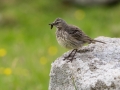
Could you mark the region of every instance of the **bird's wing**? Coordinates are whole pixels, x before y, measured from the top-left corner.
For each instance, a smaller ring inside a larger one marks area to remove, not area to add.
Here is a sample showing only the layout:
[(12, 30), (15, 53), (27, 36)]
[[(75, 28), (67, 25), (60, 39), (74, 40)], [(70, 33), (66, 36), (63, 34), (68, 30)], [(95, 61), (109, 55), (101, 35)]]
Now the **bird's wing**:
[(72, 35), (70, 36), (79, 41), (81, 41), (85, 43), (91, 43), (91, 40), (93, 40), (89, 37), (81, 30), (77, 27), (75, 26), (70, 26), (69, 31), (68, 33), (70, 34), (68, 35)]

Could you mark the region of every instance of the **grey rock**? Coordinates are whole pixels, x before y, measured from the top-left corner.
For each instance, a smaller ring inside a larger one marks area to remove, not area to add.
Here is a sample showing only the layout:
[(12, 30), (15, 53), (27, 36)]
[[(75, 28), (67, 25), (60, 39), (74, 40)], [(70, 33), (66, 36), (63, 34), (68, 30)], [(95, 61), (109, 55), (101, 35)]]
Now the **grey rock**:
[(119, 38), (100, 37), (96, 38), (96, 40), (98, 40), (106, 42), (106, 44), (96, 43), (94, 44), (90, 44), (79, 49), (79, 50), (83, 50), (85, 49), (89, 51), (84, 52), (80, 52), (76, 53), (76, 55), (73, 61), (71, 62), (70, 62), (66, 60), (65, 61), (63, 60), (65, 56), (66, 56), (71, 52), (69, 51), (67, 52), (60, 57), (58, 58), (52, 63), (51, 68), (50, 75), (49, 90), (120, 90), (120, 38)]

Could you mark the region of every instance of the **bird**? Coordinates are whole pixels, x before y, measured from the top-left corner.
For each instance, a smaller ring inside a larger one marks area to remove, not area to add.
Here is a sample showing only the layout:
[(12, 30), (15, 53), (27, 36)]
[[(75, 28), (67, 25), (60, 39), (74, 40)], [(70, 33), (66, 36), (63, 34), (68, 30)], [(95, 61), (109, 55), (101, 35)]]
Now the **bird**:
[(104, 44), (106, 43), (101, 41), (95, 40), (93, 39), (88, 36), (78, 27), (77, 26), (68, 24), (66, 21), (61, 18), (56, 18), (54, 22), (49, 24), (51, 27), (52, 30), (53, 26), (57, 28), (56, 33), (56, 38), (58, 43), (62, 46), (68, 49), (72, 49), (71, 53), (66, 57), (65, 56), (64, 60), (69, 58), (73, 54), (72, 58), (68, 59), (72, 62), (75, 55), (78, 49), (82, 47), (84, 44), (89, 43), (87, 44), (99, 42), (100, 43), (104, 43)]

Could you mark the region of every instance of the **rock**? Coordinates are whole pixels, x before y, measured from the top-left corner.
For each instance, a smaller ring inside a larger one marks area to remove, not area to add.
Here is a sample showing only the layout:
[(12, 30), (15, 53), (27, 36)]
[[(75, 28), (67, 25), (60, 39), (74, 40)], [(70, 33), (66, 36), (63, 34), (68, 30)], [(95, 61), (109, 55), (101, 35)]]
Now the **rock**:
[(91, 44), (90, 44), (79, 49), (80, 50), (88, 50), (85, 52), (77, 52), (73, 61), (72, 62), (68, 62), (68, 60), (63, 61), (64, 57), (68, 55), (71, 52), (69, 51), (62, 56), (60, 57), (52, 63), (50, 74), (49, 90), (120, 90), (120, 38), (119, 38), (99, 37), (95, 39), (98, 40), (106, 42), (106, 44), (99, 43)]

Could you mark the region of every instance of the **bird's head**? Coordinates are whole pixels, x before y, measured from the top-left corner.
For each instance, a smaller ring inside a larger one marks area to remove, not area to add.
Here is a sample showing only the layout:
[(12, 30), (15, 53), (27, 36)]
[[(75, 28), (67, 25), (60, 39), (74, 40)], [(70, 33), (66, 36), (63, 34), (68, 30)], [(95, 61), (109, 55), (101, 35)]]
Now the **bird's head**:
[(65, 26), (66, 24), (66, 23), (63, 19), (59, 18), (56, 18), (58, 19), (54, 19), (56, 20), (52, 23), (48, 25), (51, 25), (51, 29), (52, 29), (54, 25), (56, 28), (61, 28)]

